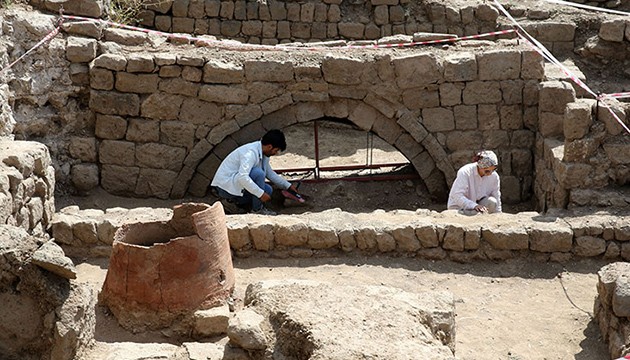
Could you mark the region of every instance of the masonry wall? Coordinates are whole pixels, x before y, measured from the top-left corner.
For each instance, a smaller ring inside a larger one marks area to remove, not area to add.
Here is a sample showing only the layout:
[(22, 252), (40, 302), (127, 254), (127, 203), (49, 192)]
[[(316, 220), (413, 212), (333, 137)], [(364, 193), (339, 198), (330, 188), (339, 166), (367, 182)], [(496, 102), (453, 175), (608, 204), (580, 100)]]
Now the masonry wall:
[(187, 192), (202, 197), (220, 161), (237, 146), (260, 138), (266, 130), (318, 119), (325, 116), (348, 119), (362, 129), (372, 131), (396, 148), (411, 161), (433, 195), (445, 197), (458, 167), (469, 161), (472, 153), (481, 148), (492, 148), (499, 154), (506, 202), (517, 202), (530, 198), (532, 181), (534, 132), (528, 128), (537, 115), (538, 85), (543, 75), (542, 60), (537, 53), (513, 41), (469, 47), (409, 49), (403, 51), (381, 50), (357, 53), (352, 49), (329, 51), (289, 50), (290, 57), (283, 51), (255, 52), (206, 51), (178, 53), (176, 48), (155, 54), (141, 52), (95, 55), (96, 42), (81, 38), (68, 38), (68, 59), (74, 62), (89, 62), (90, 108), (96, 116), (94, 136), (74, 137), (70, 143), (71, 154), (82, 162), (72, 167), (74, 185), (86, 191), (100, 184), (107, 191), (119, 195), (162, 198), (183, 196)]
[[(609, 260), (621, 259), (630, 261), (630, 232), (627, 216), (599, 215), (558, 211), (544, 215), (533, 212), (493, 214), (483, 218), (463, 216), (454, 211), (436, 212), (427, 210), (386, 212), (382, 210), (363, 214), (353, 214), (335, 209), (318, 213), (270, 217), (251, 215), (226, 216), (230, 244), (236, 256), (301, 257), (369, 255), (409, 256), (437, 260), (449, 260), (463, 262), (486, 260), (500, 261), (522, 257), (543, 261), (564, 261), (587, 257)], [(109, 256), (115, 230), (130, 219), (143, 222), (162, 221), (173, 216), (168, 208), (152, 213), (145, 211), (143, 217), (138, 220), (138, 210), (112, 209), (105, 212), (86, 211), (73, 207), (60, 210), (53, 221), (52, 234), (68, 254), (75, 256)]]
[[(622, 208), (627, 206), (630, 201), (630, 196), (625, 189), (630, 180), (630, 143), (627, 138), (628, 134), (601, 101), (576, 97), (576, 92), (570, 83), (559, 81), (550, 81), (541, 83), (536, 152), (536, 180), (534, 189), (540, 211), (550, 208), (568, 208), (589, 206)], [(607, 100), (606, 103), (627, 127), (627, 105), (614, 100)]]

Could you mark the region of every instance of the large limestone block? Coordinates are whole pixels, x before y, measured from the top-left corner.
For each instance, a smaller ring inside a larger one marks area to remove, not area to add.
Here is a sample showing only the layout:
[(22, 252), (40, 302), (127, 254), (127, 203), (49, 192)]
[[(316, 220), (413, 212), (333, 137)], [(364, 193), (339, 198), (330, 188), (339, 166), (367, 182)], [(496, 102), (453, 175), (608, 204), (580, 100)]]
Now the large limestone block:
[(607, 20), (602, 22), (598, 33), (600, 38), (607, 41), (616, 42), (623, 42), (624, 38), (626, 26), (626, 21), (622, 19), (615, 19), (611, 20)]
[[(408, 293), (397, 289), (380, 286), (339, 286), (328, 283), (298, 280), (262, 281), (248, 286), (245, 298), (245, 304), (249, 310), (261, 315), (263, 322), (254, 324), (266, 330), (264, 335), (274, 340), (276, 351), (286, 357), (302, 356), (306, 358), (329, 359), (380, 358), (393, 359), (454, 359), (455, 324), (454, 317), (454, 303), (452, 294), (445, 292)], [(300, 343), (298, 347), (291, 345)]]
[(66, 57), (69, 61), (79, 63), (81, 62), (86, 63), (92, 61), (96, 57), (97, 51), (97, 42), (95, 39), (91, 39), (74, 37), (70, 37), (67, 44), (66, 49)]
[(244, 68), (245, 78), (249, 81), (288, 82), (294, 80), (294, 76), (293, 63), (289, 61), (266, 61), (260, 60), (256, 61), (252, 60), (253, 61), (246, 61), (243, 66)]
[(240, 83), (244, 82), (244, 72), (243, 65), (231, 62), (229, 62), (217, 59), (211, 59), (203, 66), (203, 82), (208, 83), (223, 84)]
[(505, 50), (491, 50), (477, 54), (477, 59), (479, 75), (479, 80), (485, 81), (492, 80), (502, 80), (519, 79), (521, 71), (521, 56), (520, 52)]
[(568, 224), (562, 220), (556, 219), (552, 222), (546, 218), (539, 222), (534, 216), (532, 223), (529, 224), (530, 244), (530, 249), (534, 251), (543, 252), (568, 252), (572, 250), (573, 244), (573, 232)]
[(490, 244), (494, 249), (503, 250), (527, 250), (529, 247), (529, 235), (526, 229), (518, 224), (510, 223), (498, 224), (494, 226), (487, 225), (482, 228), (482, 239)]
[(565, 112), (565, 119), (563, 123), (563, 131), (565, 139), (568, 140), (580, 139), (589, 133), (593, 120), (593, 101), (581, 100), (567, 104)]
[(576, 97), (575, 89), (567, 82), (557, 81), (549, 81), (547, 82), (543, 82), (540, 90), (539, 99), (539, 110), (542, 112), (548, 112), (556, 114), (564, 115), (567, 104), (575, 101)]
[(391, 61), (395, 68), (396, 78), (396, 82), (399, 88), (404, 89), (408, 89), (441, 82), (444, 77), (444, 69), (441, 60), (434, 55), (430, 54), (417, 54), (396, 58)]
[(366, 67), (365, 63), (359, 60), (337, 56), (326, 56), (322, 61), (322, 72), (325, 81), (331, 84), (348, 85), (356, 85), (361, 83), (361, 72)]

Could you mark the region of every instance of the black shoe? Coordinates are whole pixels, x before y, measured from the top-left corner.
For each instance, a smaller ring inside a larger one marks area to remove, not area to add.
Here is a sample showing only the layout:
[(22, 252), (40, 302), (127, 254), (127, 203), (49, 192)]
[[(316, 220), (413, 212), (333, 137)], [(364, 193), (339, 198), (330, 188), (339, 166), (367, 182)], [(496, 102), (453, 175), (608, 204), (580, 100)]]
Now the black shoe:
[(230, 200), (221, 198), (220, 201), (223, 206), (225, 214), (229, 215), (240, 214), (244, 214), (246, 213), (246, 209), (231, 201)]

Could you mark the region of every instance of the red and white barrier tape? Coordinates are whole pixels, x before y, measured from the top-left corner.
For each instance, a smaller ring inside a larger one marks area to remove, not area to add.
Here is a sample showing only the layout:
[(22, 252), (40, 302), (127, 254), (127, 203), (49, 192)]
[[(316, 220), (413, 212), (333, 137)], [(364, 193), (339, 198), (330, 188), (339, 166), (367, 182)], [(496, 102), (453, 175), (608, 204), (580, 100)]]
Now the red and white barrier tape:
[(620, 15), (626, 16), (630, 16), (630, 13), (616, 10), (598, 7), (571, 2), (560, 0), (545, 0), (546, 2), (559, 4), (562, 5), (570, 6), (583, 9), (610, 13)]
[(494, 0), (496, 8), (501, 12), (516, 25), (519, 29), (518, 35), (524, 40), (532, 46), (546, 59), (562, 69), (563, 72), (573, 81), (594, 97), (595, 99), (600, 100), (600, 104), (607, 109), (618, 123), (630, 134), (630, 130), (608, 104), (605, 100), (609, 99), (610, 97), (603, 95), (598, 95), (594, 92), (583, 82), (576, 76), (572, 73), (562, 64), (539, 42), (522, 28), (518, 23), (497, 0)]
[[(418, 42), (374, 45), (354, 45), (335, 47), (338, 49), (358, 49), (381, 48), (391, 48), (408, 47), (433, 44), (453, 42), (465, 40), (475, 39), (508, 34), (516, 31), (512, 29), (504, 30), (481, 34), (467, 36)], [(87, 21), (101, 23), (111, 26), (125, 29), (137, 31), (149, 34), (155, 34), (169, 38), (182, 39), (194, 42), (200, 42), (212, 45), (218, 45), (224, 48), (226, 43), (219, 40), (215, 41), (184, 35), (174, 34), (127, 25), (104, 20), (70, 15), (62, 15), (66, 19)], [(242, 44), (240, 45), (228, 45), (228, 47), (246, 48), (260, 50), (272, 50), (279, 51), (295, 49), (313, 50), (314, 49), (330, 49), (330, 47), (288, 46), (274, 46), (250, 44)]]
[(616, 99), (623, 98), (630, 98), (630, 92), (624, 92), (620, 93), (616, 93), (608, 94), (601, 95), (610, 98), (618, 98)]
[(53, 38), (59, 33), (60, 29), (60, 25), (48, 34), (46, 36), (30, 49), (23, 54), (18, 58), (0, 70), (0, 75), (2, 75), (5, 71), (9, 69), (18, 62), (20, 61), (33, 51), (45, 43)]

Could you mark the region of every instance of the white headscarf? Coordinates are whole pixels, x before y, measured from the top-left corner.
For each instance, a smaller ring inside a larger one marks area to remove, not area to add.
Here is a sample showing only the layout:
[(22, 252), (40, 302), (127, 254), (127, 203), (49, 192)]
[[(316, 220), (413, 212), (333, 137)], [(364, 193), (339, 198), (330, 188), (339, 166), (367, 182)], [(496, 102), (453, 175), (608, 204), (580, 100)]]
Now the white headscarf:
[(494, 166), (498, 166), (498, 159), (496, 155), (493, 151), (483, 151), (478, 154), (479, 158), (477, 162), (478, 167), (482, 168), (486, 168)]

